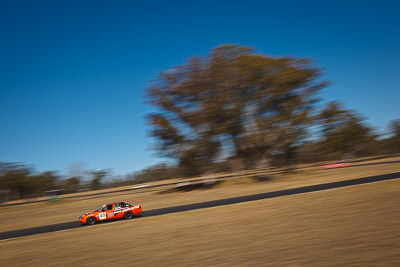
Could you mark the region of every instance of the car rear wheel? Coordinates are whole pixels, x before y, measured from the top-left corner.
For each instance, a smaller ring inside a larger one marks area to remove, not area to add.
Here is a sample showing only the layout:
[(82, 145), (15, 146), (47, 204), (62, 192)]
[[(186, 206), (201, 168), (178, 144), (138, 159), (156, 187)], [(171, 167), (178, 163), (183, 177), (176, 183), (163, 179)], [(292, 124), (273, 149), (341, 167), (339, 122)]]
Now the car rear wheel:
[(124, 213), (124, 218), (127, 219), (131, 219), (133, 217), (133, 213), (130, 211), (128, 211)]
[(94, 217), (91, 217), (87, 218), (86, 222), (88, 225), (92, 225), (96, 223), (96, 218)]

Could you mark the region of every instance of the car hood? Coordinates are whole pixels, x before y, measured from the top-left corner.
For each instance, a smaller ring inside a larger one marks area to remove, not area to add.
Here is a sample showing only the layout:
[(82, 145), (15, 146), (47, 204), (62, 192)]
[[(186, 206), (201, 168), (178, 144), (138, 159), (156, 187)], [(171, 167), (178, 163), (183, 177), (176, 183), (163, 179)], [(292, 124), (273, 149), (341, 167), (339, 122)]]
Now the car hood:
[(98, 212), (89, 212), (87, 213), (86, 213), (80, 216), (83, 216), (81, 217), (91, 215), (94, 215)]

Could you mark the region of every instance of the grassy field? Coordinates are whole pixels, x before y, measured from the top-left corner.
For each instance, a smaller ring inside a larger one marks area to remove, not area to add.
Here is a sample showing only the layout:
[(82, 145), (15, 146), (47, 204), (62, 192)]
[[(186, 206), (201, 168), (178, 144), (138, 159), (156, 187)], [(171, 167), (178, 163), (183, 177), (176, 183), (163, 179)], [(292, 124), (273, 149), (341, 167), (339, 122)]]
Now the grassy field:
[(147, 266), (400, 266), (400, 215), (398, 203), (400, 203), (400, 180), (395, 180), (370, 184), (251, 202), (174, 214), (106, 224), (9, 240), (0, 241), (0, 261), (3, 266)]
[[(395, 157), (385, 159), (364, 161), (355, 164), (351, 167), (328, 170), (321, 170), (316, 167), (311, 167), (303, 168), (296, 172), (288, 174), (276, 171), (265, 174), (271, 179), (265, 182), (255, 182), (255, 180), (248, 178), (230, 179), (225, 181), (210, 189), (204, 190), (197, 190), (190, 192), (178, 192), (166, 194), (161, 194), (157, 191), (148, 190), (135, 191), (120, 193), (109, 193), (111, 190), (106, 190), (100, 191), (100, 195), (84, 197), (94, 192), (80, 193), (81, 198), (68, 200), (68, 199), (53, 203), (44, 202), (7, 207), (0, 207), (0, 212), (2, 215), (0, 222), (0, 232), (6, 231), (77, 220), (80, 215), (98, 208), (102, 204), (117, 201), (126, 201), (133, 204), (141, 204), (144, 210), (149, 210), (159, 208), (205, 201), (245, 195), (323, 183), (389, 173), (400, 170), (400, 157)], [(172, 181), (162, 181), (157, 183), (169, 183)]]

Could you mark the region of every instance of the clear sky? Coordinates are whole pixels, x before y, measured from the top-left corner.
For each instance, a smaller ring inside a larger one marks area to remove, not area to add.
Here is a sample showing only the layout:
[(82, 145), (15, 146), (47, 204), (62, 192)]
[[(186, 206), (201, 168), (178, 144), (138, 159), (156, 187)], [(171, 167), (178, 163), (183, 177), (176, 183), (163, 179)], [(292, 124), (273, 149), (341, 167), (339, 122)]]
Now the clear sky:
[(55, 170), (66, 172), (79, 162), (86, 169), (101, 169), (112, 168), (117, 175), (136, 171), (160, 161), (149, 149), (152, 141), (148, 135), (149, 130), (144, 117), (153, 108), (143, 103), (144, 88), (159, 72), (185, 62), (191, 56), (206, 55), (213, 47), (228, 43), (253, 46), (261, 53), (277, 56), (312, 57), (317, 65), (324, 68), (324, 78), (333, 83), (320, 94), (325, 101), (337, 99), (365, 116), (369, 124), (382, 133), (390, 120), (400, 118), (400, 1), (216, 1), (49, 1), (3, 1), (0, 7), (0, 162), (19, 162), (33, 165), (38, 171)]

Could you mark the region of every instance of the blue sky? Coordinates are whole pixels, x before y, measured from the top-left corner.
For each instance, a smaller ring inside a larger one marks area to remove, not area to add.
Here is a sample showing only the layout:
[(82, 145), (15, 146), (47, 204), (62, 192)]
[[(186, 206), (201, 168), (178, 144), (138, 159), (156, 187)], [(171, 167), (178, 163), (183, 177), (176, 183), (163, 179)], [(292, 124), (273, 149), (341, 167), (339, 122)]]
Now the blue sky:
[(143, 103), (144, 88), (159, 72), (185, 62), (191, 56), (206, 55), (213, 47), (228, 43), (253, 46), (261, 53), (277, 56), (312, 57), (317, 65), (324, 68), (324, 78), (333, 83), (320, 94), (324, 101), (339, 99), (347, 107), (360, 112), (377, 131), (383, 132), (389, 121), (400, 117), (399, 101), (400, 97), (400, 5), (397, 1), (135, 1), (0, 1), (0, 162), (19, 162), (33, 165), (38, 170), (59, 170), (65, 173), (79, 162), (84, 169), (113, 169), (117, 175), (135, 171), (161, 161), (149, 150), (152, 141), (148, 135), (149, 130), (144, 117), (153, 108)]

